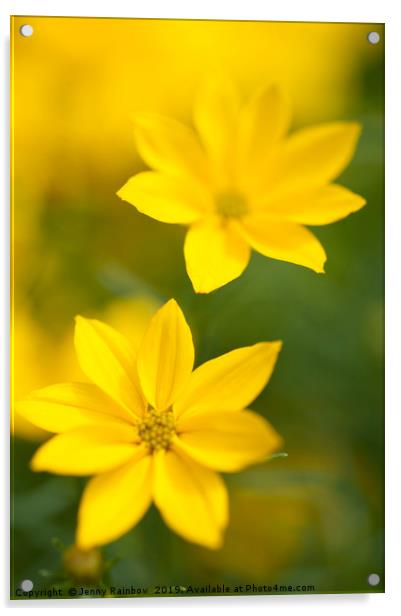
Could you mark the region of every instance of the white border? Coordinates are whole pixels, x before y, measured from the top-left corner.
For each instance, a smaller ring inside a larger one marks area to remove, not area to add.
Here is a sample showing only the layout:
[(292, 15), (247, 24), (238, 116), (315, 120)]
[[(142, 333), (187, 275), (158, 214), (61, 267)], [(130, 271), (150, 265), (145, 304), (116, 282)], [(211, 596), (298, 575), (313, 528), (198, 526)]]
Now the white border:
[[(0, 32), (3, 56), (0, 66), (2, 101), (0, 117), (2, 137), (1, 142), (0, 188), (3, 196), (0, 218), (2, 255), (0, 271), (1, 299), (0, 305), (1, 317), (0, 392), (8, 392), (9, 371), (8, 367), (9, 227), (9, 189), (8, 102), (7, 98), (8, 76), (9, 15), (98, 16), (125, 17), (158, 17), (294, 21), (321, 21), (386, 23), (386, 346), (387, 375), (386, 382), (386, 593), (369, 595), (262, 596), (254, 597), (211, 597), (187, 599), (93, 600), (76, 603), (65, 601), (8, 602), (9, 554), (5, 548), (0, 561), (0, 580), (3, 604), (16, 610), (49, 608), (54, 609), (128, 609), (138, 611), (146, 608), (167, 610), (186, 609), (229, 610), (233, 612), (249, 608), (265, 613), (270, 609), (286, 615), (295, 612), (300, 615), (319, 612), (351, 614), (362, 612), (377, 616), (378, 611), (392, 609), (401, 603), (400, 597), (397, 593), (399, 582), (401, 504), (400, 465), (400, 429), (401, 421), (400, 376), (401, 254), (401, 184), (399, 180), (401, 153), (400, 111), (401, 105), (399, 67), (401, 31), (400, 4), (390, 0), (360, 1), (338, 0), (330, 3), (317, 0), (281, 0), (272, 4), (258, 0), (248, 0), (226, 6), (213, 0), (203, 0), (198, 5), (184, 0), (148, 0), (144, 2), (116, 0), (2, 0), (0, 8)], [(8, 501), (8, 435), (3, 418), (0, 425), (4, 442), (2, 450), (6, 453), (0, 494), (3, 503)], [(8, 546), (9, 523), (7, 507), (1, 506), (1, 513), (3, 520), (1, 546)], [(3, 395), (2, 413), (8, 414), (7, 395)]]
[(1, 10), (6, 14), (66, 16), (157, 17), (204, 19), (271, 20), (282, 21), (324, 21), (377, 23), (387, 21), (387, 17), (395, 13), (391, 2), (385, 0), (379, 3), (367, 0), (350, 2), (346, 0), (338, 0), (334, 3), (321, 3), (317, 1), (305, 0), (301, 3), (294, 0), (283, 0), (279, 3), (265, 4), (257, 0), (248, 0), (243, 3), (233, 2), (228, 5), (211, 0), (204, 0), (197, 5), (181, 0), (172, 0), (168, 2), (161, 0), (149, 0), (145, 3), (125, 0), (96, 0), (96, 4), (88, 0), (59, 0), (55, 2), (51, 0), (5, 0), (5, 9)]

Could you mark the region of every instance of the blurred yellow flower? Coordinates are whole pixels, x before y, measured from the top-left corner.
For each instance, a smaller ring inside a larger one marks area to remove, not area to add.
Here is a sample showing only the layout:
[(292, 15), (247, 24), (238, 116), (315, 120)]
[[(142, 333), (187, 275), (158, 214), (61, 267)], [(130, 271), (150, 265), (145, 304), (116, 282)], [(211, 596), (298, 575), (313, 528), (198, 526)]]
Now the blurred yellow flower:
[[(33, 441), (39, 441), (49, 437), (49, 432), (41, 429), (28, 421), (14, 409), (14, 401), (21, 399), (31, 391), (42, 387), (49, 382), (59, 381), (66, 372), (72, 380), (79, 379), (81, 375), (73, 348), (73, 332), (69, 330), (54, 339), (46, 334), (46, 330), (34, 320), (27, 309), (20, 308), (15, 311), (12, 344), (13, 350), (12, 393), (11, 427), (12, 433), (21, 438)], [(138, 296), (114, 300), (107, 308), (100, 313), (100, 317), (105, 320), (112, 326), (117, 328), (129, 339), (131, 344), (137, 350), (151, 318), (156, 310), (160, 307), (160, 303), (148, 295), (143, 294)]]
[[(361, 24), (149, 19), (100, 19), (29, 17), (36, 35), (27, 39), (19, 35), (19, 28), (26, 22), (24, 16), (13, 16), (13, 109), (15, 149), (14, 158), (19, 210), (23, 210), (24, 223), (17, 230), (19, 234), (32, 229), (26, 225), (26, 217), (36, 218), (51, 192), (76, 204), (78, 194), (87, 202), (102, 200), (120, 181), (132, 152), (126, 118), (130, 112), (145, 109), (187, 119), (196, 85), (200, 80), (216, 71), (231, 75), (246, 94), (268, 79), (279, 80), (290, 93), (297, 124), (333, 117), (337, 118), (352, 111), (360, 96), (359, 72), (365, 61), (380, 53), (379, 46), (368, 45), (365, 40), (373, 24)], [(383, 27), (375, 23), (375, 28), (384, 36)], [(134, 156), (131, 163), (136, 167), (139, 161)]]
[(71, 343), (70, 336), (63, 335), (53, 340), (32, 316), (27, 308), (18, 307), (14, 311), (12, 333), (12, 364), (11, 411), (10, 418), (11, 432), (22, 439), (33, 441), (41, 441), (50, 436), (49, 432), (39, 428), (28, 421), (16, 411), (16, 401), (27, 395), (30, 391), (44, 386), (49, 382), (56, 381), (61, 378), (63, 374), (68, 373), (72, 379), (79, 378), (76, 362)]
[(155, 314), (144, 336), (136, 358), (128, 340), (109, 326), (99, 321), (77, 317), (75, 335), (76, 351), (82, 370), (93, 383), (65, 383), (36, 391), (18, 405), (18, 412), (35, 425), (57, 434), (38, 449), (31, 463), (32, 469), (66, 475), (96, 475), (87, 485), (80, 505), (77, 538), (78, 547), (85, 550), (117, 539), (135, 525), (154, 501), (167, 525), (187, 540), (214, 549), (221, 547), (223, 533), (228, 521), (228, 505), (226, 487), (216, 471), (233, 472), (266, 459), (281, 446), (281, 438), (264, 418), (244, 408), (259, 394), (269, 379), (281, 347), (281, 342), (264, 342), (235, 350), (205, 363), (193, 371), (194, 351), (191, 332), (182, 312), (175, 300), (170, 300)]
[(201, 91), (195, 102), (193, 118), (198, 135), (192, 129), (173, 119), (154, 113), (135, 113), (134, 118), (136, 146), (141, 156), (154, 171), (141, 172), (131, 178), (117, 193), (141, 212), (163, 222), (189, 225), (184, 248), (187, 271), (196, 292), (207, 293), (239, 277), (248, 264), (252, 248), (266, 256), (304, 266), (321, 273), (326, 259), (325, 251), (317, 239), (304, 225), (323, 225), (336, 221), (361, 208), (366, 203), (363, 198), (332, 182), (348, 164), (353, 156), (360, 132), (359, 124), (351, 122), (335, 122), (302, 129), (286, 138), (290, 120), (289, 103), (275, 84), (259, 90), (242, 106), (233, 84), (220, 79), (219, 83), (209, 82)]

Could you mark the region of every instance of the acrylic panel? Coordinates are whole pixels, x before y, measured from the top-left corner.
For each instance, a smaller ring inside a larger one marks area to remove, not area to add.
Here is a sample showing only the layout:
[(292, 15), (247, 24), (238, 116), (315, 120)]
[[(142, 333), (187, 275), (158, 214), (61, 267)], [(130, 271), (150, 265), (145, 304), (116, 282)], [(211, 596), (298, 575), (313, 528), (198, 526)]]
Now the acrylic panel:
[(383, 230), (384, 226), (384, 24), (368, 24), (90, 18), (17, 16), (11, 19), (12, 324), (11, 495), (12, 521), (11, 598), (18, 599), (269, 594), (384, 592)]

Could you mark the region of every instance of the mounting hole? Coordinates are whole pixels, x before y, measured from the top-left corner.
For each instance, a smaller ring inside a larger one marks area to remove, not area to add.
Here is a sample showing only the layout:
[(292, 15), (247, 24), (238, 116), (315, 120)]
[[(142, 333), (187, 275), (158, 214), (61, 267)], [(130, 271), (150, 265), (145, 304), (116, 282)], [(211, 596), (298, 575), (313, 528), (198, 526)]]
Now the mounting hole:
[(29, 24), (25, 24), (21, 26), (19, 30), (21, 35), (24, 37), (31, 37), (34, 31), (33, 27)]
[(28, 592), (32, 590), (34, 585), (31, 579), (26, 579), (22, 581), (20, 586), (21, 588), (24, 592)]
[(377, 586), (380, 582), (380, 577), (379, 575), (375, 573), (372, 573), (368, 576), (367, 580), (369, 585), (372, 586)]
[(369, 42), (370, 43), (374, 45), (378, 44), (380, 42), (381, 38), (379, 33), (375, 31), (373, 31), (368, 33), (367, 38)]

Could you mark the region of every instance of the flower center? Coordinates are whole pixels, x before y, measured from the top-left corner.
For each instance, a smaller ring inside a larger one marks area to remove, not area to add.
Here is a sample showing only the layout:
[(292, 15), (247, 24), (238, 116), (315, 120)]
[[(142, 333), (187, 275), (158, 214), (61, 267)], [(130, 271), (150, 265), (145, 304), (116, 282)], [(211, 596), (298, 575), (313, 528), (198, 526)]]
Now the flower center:
[(248, 207), (245, 198), (240, 193), (227, 191), (217, 194), (215, 201), (216, 210), (218, 214), (226, 218), (240, 218), (248, 212)]
[(138, 425), (138, 433), (141, 439), (148, 447), (152, 451), (163, 449), (168, 449), (175, 433), (174, 425), (175, 426), (174, 416), (172, 410), (161, 411), (151, 408), (147, 412), (144, 418)]

